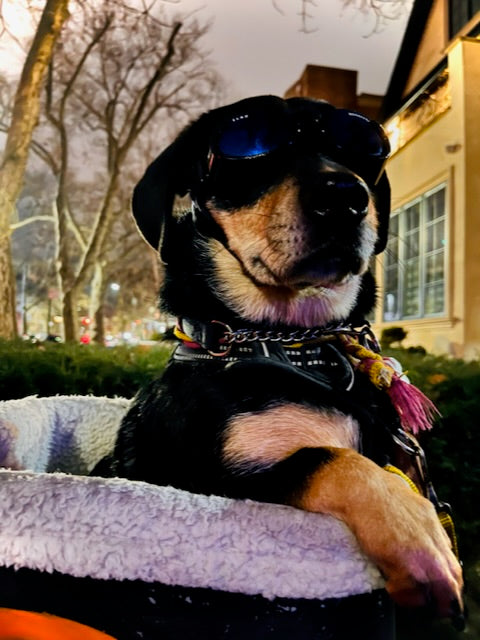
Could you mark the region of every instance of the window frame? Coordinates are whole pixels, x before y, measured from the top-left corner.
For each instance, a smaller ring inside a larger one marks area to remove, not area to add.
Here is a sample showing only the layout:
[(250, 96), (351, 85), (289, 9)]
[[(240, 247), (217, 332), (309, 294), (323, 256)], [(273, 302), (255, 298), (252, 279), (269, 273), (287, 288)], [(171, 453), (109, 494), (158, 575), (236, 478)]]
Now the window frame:
[[(450, 247), (449, 228), (450, 217), (449, 210), (449, 194), (447, 181), (442, 181), (392, 212), (390, 222), (397, 220), (398, 227), (396, 251), (396, 263), (388, 264), (388, 243), (384, 256), (382, 273), (383, 283), (381, 322), (386, 323), (447, 317), (448, 311), (449, 245)], [(417, 256), (419, 268), (417, 293), (418, 313), (409, 314), (405, 313), (405, 299), (407, 271), (406, 266), (406, 255), (408, 246), (405, 240), (406, 222), (406, 212), (419, 204), (418, 249)], [(427, 259), (441, 252), (443, 250), (443, 278), (437, 282), (443, 283), (443, 310), (426, 313), (426, 296), (428, 284), (427, 277)], [(393, 317), (387, 317), (387, 270), (393, 266), (395, 267), (394, 278), (396, 282), (397, 299), (396, 312)], [(444, 210), (442, 215), (435, 218), (435, 222), (427, 220), (427, 205), (428, 199), (443, 190), (444, 192)], [(428, 251), (427, 243), (428, 237), (428, 231), (438, 220), (443, 220), (444, 229), (443, 234), (443, 249), (438, 248)], [(389, 243), (393, 236), (391, 234)]]

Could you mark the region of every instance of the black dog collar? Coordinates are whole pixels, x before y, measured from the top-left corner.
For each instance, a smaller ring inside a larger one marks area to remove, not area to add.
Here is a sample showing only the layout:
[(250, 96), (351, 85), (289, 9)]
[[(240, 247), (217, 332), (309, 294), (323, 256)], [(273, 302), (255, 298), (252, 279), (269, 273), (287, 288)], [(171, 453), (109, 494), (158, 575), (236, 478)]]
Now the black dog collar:
[(309, 343), (320, 341), (330, 341), (338, 336), (348, 336), (353, 337), (361, 344), (366, 344), (376, 352), (380, 351), (377, 341), (368, 323), (358, 328), (340, 323), (311, 328), (298, 328), (287, 331), (272, 329), (241, 329), (233, 330), (228, 324), (215, 320), (206, 323), (186, 318), (181, 318), (175, 331), (177, 337), (185, 342), (194, 343), (204, 349), (213, 357), (226, 357), (229, 353), (232, 345), (246, 345), (254, 343), (276, 343), (286, 346), (303, 346)]
[[(217, 367), (228, 367), (238, 364), (258, 363), (268, 361), (273, 365), (295, 373), (309, 381), (320, 385), (324, 388), (350, 390), (354, 382), (354, 370), (349, 360), (337, 345), (327, 341), (294, 345), (290, 346), (282, 344), (276, 335), (271, 342), (264, 337), (247, 342), (245, 336), (231, 333), (232, 340), (230, 344), (217, 344), (215, 352), (207, 350), (198, 343), (184, 340), (174, 351), (173, 360), (180, 362), (208, 362)], [(204, 338), (205, 334), (196, 337)]]
[(302, 328), (286, 331), (271, 329), (240, 329), (234, 330), (228, 325), (217, 320), (205, 323), (189, 319), (182, 319), (176, 327), (175, 334), (182, 341), (173, 354), (174, 360), (183, 362), (194, 361), (200, 362), (214, 361), (225, 366), (235, 362), (256, 359), (268, 359), (284, 366), (296, 369), (298, 373), (325, 385), (348, 390), (352, 387), (354, 380), (354, 369), (338, 338), (342, 336), (354, 337), (358, 343), (362, 343), (377, 347), (375, 339), (367, 324), (360, 328), (339, 324), (313, 328)]

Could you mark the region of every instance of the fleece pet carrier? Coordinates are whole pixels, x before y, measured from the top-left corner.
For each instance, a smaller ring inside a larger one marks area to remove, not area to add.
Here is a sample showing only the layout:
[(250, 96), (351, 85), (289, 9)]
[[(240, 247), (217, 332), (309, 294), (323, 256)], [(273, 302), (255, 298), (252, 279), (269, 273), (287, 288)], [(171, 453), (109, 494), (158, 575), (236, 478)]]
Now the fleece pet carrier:
[(129, 405), (129, 400), (94, 397), (61, 396), (44, 398), (32, 397), (0, 403), (0, 607), (53, 614), (93, 627), (121, 640), (259, 639), (394, 640), (393, 609), (378, 570), (364, 557), (348, 527), (332, 517), (304, 512), (290, 507), (201, 495), (119, 478), (105, 479), (87, 475), (97, 462), (112, 449), (119, 424)]

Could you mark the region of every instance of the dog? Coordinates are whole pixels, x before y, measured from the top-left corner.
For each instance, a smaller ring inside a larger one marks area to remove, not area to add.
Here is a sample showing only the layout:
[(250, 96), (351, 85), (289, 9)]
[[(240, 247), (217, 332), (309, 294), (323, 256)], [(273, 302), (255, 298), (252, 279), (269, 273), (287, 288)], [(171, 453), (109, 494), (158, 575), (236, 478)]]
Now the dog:
[[(390, 473), (385, 466), (392, 462), (398, 434), (402, 431), (399, 414), (386, 390), (373, 383), (366, 364), (380, 362), (380, 378), (388, 368), (380, 357), (366, 319), (375, 305), (376, 291), (370, 263), (386, 247), (390, 209), (390, 189), (385, 167), (390, 145), (382, 127), (360, 114), (311, 99), (258, 96), (207, 112), (192, 124), (151, 164), (133, 192), (133, 213), (142, 236), (158, 251), (165, 270), (160, 298), (163, 311), (179, 318), (176, 333), (180, 341), (162, 377), (140, 392), (122, 425), (108, 471), (112, 474), (200, 493), (266, 501), (333, 515), (347, 523), (364, 551), (384, 573), (387, 590), (396, 602), (411, 606), (434, 602), (440, 616), (453, 616), (461, 612), (462, 574), (451, 544), (429, 500), (412, 490), (401, 473)], [(190, 196), (191, 210), (174, 214), (175, 198)]]

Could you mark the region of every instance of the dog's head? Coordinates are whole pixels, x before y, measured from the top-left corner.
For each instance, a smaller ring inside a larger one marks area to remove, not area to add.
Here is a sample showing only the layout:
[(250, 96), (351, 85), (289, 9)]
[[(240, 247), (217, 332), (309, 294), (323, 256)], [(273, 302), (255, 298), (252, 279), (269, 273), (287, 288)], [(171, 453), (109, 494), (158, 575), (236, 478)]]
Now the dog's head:
[(208, 112), (187, 128), (150, 166), (134, 192), (133, 211), (140, 230), (148, 242), (157, 249), (166, 265), (182, 260), (182, 250), (172, 238), (177, 220), (171, 215), (175, 196), (189, 194), (192, 201), (191, 220), (203, 255), (209, 254), (217, 294), (228, 307), (245, 320), (311, 326), (347, 318), (355, 305), (371, 256), (382, 251), (386, 245), (390, 207), (390, 190), (384, 167), (389, 151), (388, 139), (378, 124), (355, 112), (336, 108), (326, 102), (303, 98), (282, 99), (274, 96), (259, 96)]

